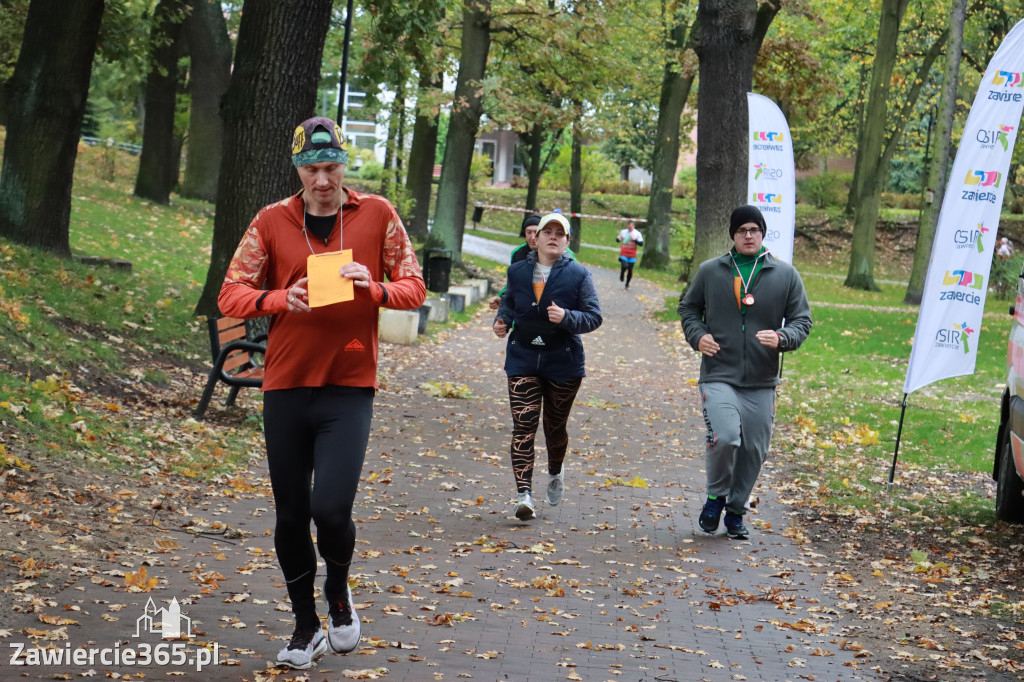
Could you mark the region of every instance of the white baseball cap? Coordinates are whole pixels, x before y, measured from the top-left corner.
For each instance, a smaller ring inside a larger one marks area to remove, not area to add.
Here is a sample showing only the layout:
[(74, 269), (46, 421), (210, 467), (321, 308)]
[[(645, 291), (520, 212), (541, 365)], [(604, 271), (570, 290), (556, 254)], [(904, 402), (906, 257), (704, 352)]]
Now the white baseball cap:
[(542, 230), (546, 224), (553, 222), (557, 222), (563, 227), (564, 233), (567, 237), (570, 236), (571, 232), (570, 222), (562, 213), (551, 213), (542, 217), (538, 225), (538, 233)]

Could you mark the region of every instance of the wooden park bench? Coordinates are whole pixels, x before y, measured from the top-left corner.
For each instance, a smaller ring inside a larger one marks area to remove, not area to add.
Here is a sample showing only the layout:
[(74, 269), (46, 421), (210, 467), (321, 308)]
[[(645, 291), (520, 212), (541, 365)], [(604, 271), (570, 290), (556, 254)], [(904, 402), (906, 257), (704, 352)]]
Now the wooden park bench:
[(241, 387), (258, 388), (262, 386), (265, 368), (252, 356), (258, 355), (262, 357), (266, 349), (266, 334), (260, 334), (250, 339), (245, 320), (227, 317), (207, 319), (213, 363), (204, 392), (194, 413), (195, 419), (202, 419), (218, 383), (222, 382), (231, 387), (224, 406), (232, 406)]

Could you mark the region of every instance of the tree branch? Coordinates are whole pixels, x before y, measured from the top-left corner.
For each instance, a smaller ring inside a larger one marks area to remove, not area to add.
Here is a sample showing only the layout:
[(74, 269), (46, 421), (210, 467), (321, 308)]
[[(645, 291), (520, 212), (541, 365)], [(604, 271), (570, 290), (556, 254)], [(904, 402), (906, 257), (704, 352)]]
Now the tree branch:
[(781, 10), (781, 0), (769, 0), (763, 4), (759, 5), (756, 16), (754, 32), (752, 37), (754, 45), (754, 54), (759, 53), (764, 39), (776, 15)]
[(947, 27), (930, 47), (915, 76), (914, 84), (908, 92), (905, 102), (897, 118), (894, 132), (887, 143), (880, 159), (878, 169), (885, 169), (895, 152), (896, 146), (923, 87), (924, 81), (933, 64), (943, 52), (945, 43), (949, 35), (949, 28)]

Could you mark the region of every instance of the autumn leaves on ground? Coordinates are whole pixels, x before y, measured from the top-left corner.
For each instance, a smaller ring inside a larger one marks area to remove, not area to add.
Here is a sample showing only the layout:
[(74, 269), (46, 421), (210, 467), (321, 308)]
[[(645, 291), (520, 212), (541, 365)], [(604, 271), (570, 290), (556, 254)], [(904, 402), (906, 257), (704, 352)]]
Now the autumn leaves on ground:
[[(870, 453), (881, 426), (824, 432), (825, 416), (801, 408), (814, 388), (794, 358), (780, 394), (778, 428), (747, 544), (703, 535), (693, 524), (702, 497), (702, 426), (695, 400), (696, 359), (684, 345), (675, 322), (654, 322), (651, 313), (671, 293), (639, 280), (625, 293), (611, 272), (597, 271), (606, 324), (587, 338), (588, 374), (573, 416), (566, 501), (525, 525), (511, 517), (507, 401), (501, 364), (503, 345), (489, 334), (486, 314), (410, 347), (383, 346), (377, 415), (357, 509), (359, 536), (355, 597), (364, 619), (364, 640), (356, 655), (323, 658), (314, 672), (318, 678), (449, 679), (1017, 679), (1024, 671), (1019, 530), (1001, 525), (956, 522), (960, 504), (991, 495), (991, 482), (979, 475), (906, 464), (895, 496), (834, 498), (836, 491), (885, 481)], [(163, 209), (127, 200), (122, 190), (96, 182), (76, 195), (76, 250), (133, 261), (132, 274), (64, 262), (0, 244), (0, 460), (0, 644), (26, 643), (51, 650), (112, 646), (139, 648), (138, 621), (150, 596), (161, 609), (175, 599), (193, 623), (189, 652), (217, 646), (220, 666), (202, 671), (201, 679), (313, 679), (267, 667), (292, 627), (272, 543), (273, 510), (264, 468), (258, 397), (244, 392), (235, 410), (214, 403), (204, 423), (188, 418), (209, 367), (204, 325), (189, 315), (208, 254), (209, 215), (198, 203)], [(82, 676), (195, 676), (182, 666), (116, 666), (96, 661), (89, 665), (51, 669), (0, 665), (0, 678)]]

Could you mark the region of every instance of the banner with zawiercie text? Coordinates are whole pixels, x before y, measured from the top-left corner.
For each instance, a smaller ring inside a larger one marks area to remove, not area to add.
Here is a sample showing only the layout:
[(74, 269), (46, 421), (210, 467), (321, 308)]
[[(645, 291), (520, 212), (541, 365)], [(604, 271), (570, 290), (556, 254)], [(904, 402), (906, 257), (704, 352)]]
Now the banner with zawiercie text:
[(1023, 20), (1012, 29), (989, 63), (966, 122), (940, 211), (904, 388), (906, 394), (941, 379), (973, 373), (1002, 203), (1024, 103), (1024, 24)]
[(795, 186), (794, 163), (792, 140), (788, 124), (783, 113), (771, 99), (755, 93), (747, 93), (749, 132), (748, 203), (759, 208), (765, 218), (768, 230), (763, 243), (775, 257), (788, 263), (792, 263), (795, 226)]

